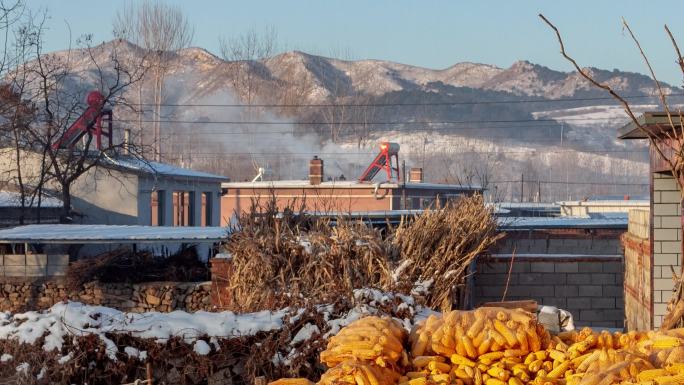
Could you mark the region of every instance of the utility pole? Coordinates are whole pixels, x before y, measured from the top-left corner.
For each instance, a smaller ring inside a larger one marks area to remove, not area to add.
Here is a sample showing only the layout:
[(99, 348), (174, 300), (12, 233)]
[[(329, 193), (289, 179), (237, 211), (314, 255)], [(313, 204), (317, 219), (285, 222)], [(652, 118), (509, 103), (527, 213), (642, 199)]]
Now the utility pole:
[(525, 173), (521, 174), (521, 180), (520, 197), (520, 201), (522, 204), (524, 197), (524, 174)]
[(541, 183), (539, 179), (538, 180), (538, 185), (537, 200), (539, 204), (541, 201)]

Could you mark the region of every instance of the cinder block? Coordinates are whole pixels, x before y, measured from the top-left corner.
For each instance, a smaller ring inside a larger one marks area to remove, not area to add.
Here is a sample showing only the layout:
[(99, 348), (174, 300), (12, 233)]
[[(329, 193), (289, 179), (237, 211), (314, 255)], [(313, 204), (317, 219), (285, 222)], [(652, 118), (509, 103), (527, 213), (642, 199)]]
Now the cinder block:
[(680, 231), (677, 229), (669, 229), (657, 228), (655, 229), (654, 230), (654, 239), (656, 240), (669, 241), (676, 241), (679, 239), (679, 235)]
[(47, 268), (47, 275), (50, 276), (62, 276), (66, 275), (66, 270), (67, 272), (68, 265), (48, 265)]
[(579, 273), (575, 274), (567, 274), (567, 284), (581, 285), (590, 284), (591, 282), (591, 274), (585, 273)]
[(6, 277), (24, 277), (26, 272), (26, 266), (24, 265), (5, 265), (4, 268)]
[(30, 277), (41, 277), (46, 275), (47, 273), (47, 265), (42, 266), (28, 265), (27, 264), (26, 269), (25, 276)]
[(661, 243), (660, 241), (661, 248), (661, 252), (664, 253), (676, 254), (681, 252), (681, 243), (677, 241), (662, 241)]
[(676, 184), (674, 178), (670, 177), (671, 178), (664, 178), (654, 179), (653, 187), (654, 191), (677, 191), (678, 189)]
[(603, 321), (605, 320), (604, 316), (603, 311), (599, 310), (580, 310), (578, 320), (582, 322), (591, 321)]
[(555, 271), (553, 262), (532, 262), (530, 268), (532, 273), (552, 273)]
[(562, 285), (558, 285), (560, 286), (555, 286), (554, 293), (555, 297), (561, 297), (565, 298), (570, 297), (574, 297), (578, 296), (579, 292), (578, 290), (578, 286)]
[(583, 273), (598, 273), (602, 272), (602, 264), (599, 260), (594, 262), (579, 262), (578, 272)]
[(678, 205), (673, 203), (656, 203), (653, 205), (654, 215), (659, 216), (667, 216), (676, 215), (678, 212)]
[(660, 217), (657, 217), (660, 221), (658, 228), (678, 229), (681, 229), (681, 218), (678, 216), (664, 216)]
[(540, 273), (527, 273), (525, 274), (520, 274), (519, 277), (519, 283), (522, 285), (537, 285), (541, 283), (542, 282), (542, 278), (544, 274)]
[(594, 309), (615, 309), (615, 298), (609, 297), (596, 297), (591, 299), (591, 308)]
[[(526, 273), (530, 272), (530, 262), (520, 261), (514, 261), (511, 271), (514, 273)], [(505, 268), (506, 268), (505, 272), (507, 272), (509, 268), (509, 264), (505, 264)]]
[(619, 309), (612, 310), (608, 309), (606, 310), (602, 310), (604, 316), (604, 320), (613, 320), (623, 322), (625, 317), (624, 310), (617, 310)]
[(539, 285), (537, 286), (526, 286), (529, 290), (529, 295), (537, 297), (544, 297), (550, 295), (548, 294), (554, 292), (554, 286)]
[(680, 193), (677, 191), (661, 191), (660, 194), (662, 202), (668, 202), (677, 203), (680, 201), (681, 197)]
[(658, 278), (653, 280), (654, 290), (672, 291), (674, 284), (672, 280), (673, 279)]
[(615, 285), (606, 285), (602, 287), (603, 295), (607, 297), (612, 297), (623, 298), (624, 294), (624, 290), (623, 286)]
[[(502, 298), (501, 297), (504, 291), (504, 287), (502, 286), (486, 286), (482, 287), (482, 295)], [(509, 286), (509, 290), (510, 292), (510, 288)]]
[(613, 328), (620, 327), (616, 321), (592, 321), (589, 326), (596, 328)]
[[(479, 274), (475, 276), (476, 285), (500, 285), (506, 282), (508, 278), (508, 274)], [(510, 284), (518, 284), (518, 274), (510, 274)]]
[(654, 265), (659, 266), (679, 266), (680, 260), (679, 254), (675, 253), (656, 253), (654, 256)]
[(579, 267), (578, 262), (564, 262), (562, 263), (556, 263), (555, 266), (555, 271), (561, 273), (576, 273), (579, 271)]
[(26, 261), (25, 255), (21, 254), (8, 254), (4, 256), (4, 265), (7, 266), (21, 266), (26, 264), (25, 259)]
[(623, 266), (622, 262), (618, 261), (614, 261), (616, 262), (602, 262), (602, 268), (604, 273), (622, 273), (623, 271)]
[(667, 304), (663, 303), (657, 303), (655, 304), (654, 305), (654, 314), (661, 315), (667, 314)]
[[(507, 295), (511, 297), (528, 297), (532, 295), (533, 295), (530, 289), (534, 286), (524, 286), (518, 285), (516, 286), (509, 286), (508, 290)], [(503, 295), (503, 286), (498, 294), (500, 300), (502, 293)]]
[(578, 295), (582, 297), (598, 297), (602, 296), (602, 286), (598, 285), (585, 285), (583, 286), (579, 286), (578, 289)]
[(581, 297), (570, 297), (572, 298), (567, 298), (567, 307), (568, 309), (577, 310), (590, 309), (591, 307), (591, 298)]
[(48, 265), (68, 265), (69, 263), (69, 255), (60, 255), (50, 254), (52, 255), (48, 255)]
[(46, 254), (27, 254), (25, 257), (27, 266), (46, 266), (48, 261), (48, 258)]
[(541, 284), (545, 284), (558, 285), (563, 285), (567, 284), (567, 281), (566, 274), (558, 273), (554, 273), (552, 274), (542, 274)]
[(559, 308), (564, 309), (568, 308), (566, 298), (550, 297), (543, 297), (541, 301), (542, 305), (558, 307)]
[(494, 262), (489, 263), (478, 263), (477, 268), (478, 273), (484, 274), (488, 274), (505, 273), (508, 271), (508, 266), (506, 263)]
[(616, 283), (615, 275), (613, 274), (603, 274), (595, 273), (597, 274), (592, 274), (591, 279), (591, 283), (595, 285), (599, 285), (614, 284)]

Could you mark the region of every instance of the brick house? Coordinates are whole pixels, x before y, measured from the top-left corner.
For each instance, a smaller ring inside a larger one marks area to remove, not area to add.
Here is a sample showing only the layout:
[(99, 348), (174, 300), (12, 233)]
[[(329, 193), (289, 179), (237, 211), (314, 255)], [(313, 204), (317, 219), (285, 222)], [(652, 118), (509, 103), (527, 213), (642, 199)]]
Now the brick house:
[[(681, 235), (682, 213), (680, 203), (680, 192), (665, 160), (660, 157), (652, 146), (649, 150), (650, 168), (649, 176), (650, 184), (650, 208), (647, 214), (638, 215), (635, 213), (630, 216), (630, 231), (624, 235), (626, 273), (625, 284), (625, 298), (627, 313), (638, 315), (632, 322), (628, 322), (628, 329), (648, 329), (660, 326), (673, 290), (672, 270), (679, 273), (682, 268), (682, 240)], [(667, 114), (663, 112), (646, 112), (639, 118), (639, 123), (647, 129), (656, 132), (663, 132), (663, 127), (670, 127)], [(635, 123), (632, 122), (618, 129), (618, 138), (628, 140), (648, 140), (647, 136)], [(665, 156), (673, 155), (675, 151), (666, 151)]]

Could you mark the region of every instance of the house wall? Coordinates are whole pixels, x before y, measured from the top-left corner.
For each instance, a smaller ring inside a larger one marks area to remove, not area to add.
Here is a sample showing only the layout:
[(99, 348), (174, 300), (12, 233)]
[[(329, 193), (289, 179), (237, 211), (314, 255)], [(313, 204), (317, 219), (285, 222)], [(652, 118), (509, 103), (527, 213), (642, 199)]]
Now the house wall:
[[(137, 202), (137, 210), (139, 214), (137, 220), (139, 225), (151, 225), (153, 212), (152, 201), (152, 192), (157, 192), (157, 194), (165, 196), (162, 199), (164, 207), (158, 209), (164, 210), (163, 222), (158, 225), (169, 226), (173, 225), (173, 191), (194, 192), (195, 202), (191, 202), (194, 207), (201, 208), (202, 204), (201, 198), (203, 193), (208, 193), (210, 198), (210, 222), (205, 224), (208, 226), (218, 226), (221, 222), (221, 190), (220, 183), (201, 180), (194, 178), (171, 178), (160, 176), (144, 175), (139, 177), (139, 190), (140, 198)], [(201, 210), (194, 210), (193, 224), (200, 227), (202, 214)]]
[(606, 201), (580, 201), (562, 202), (560, 207), (562, 216), (584, 217), (588, 217), (594, 214), (621, 213), (626, 213), (630, 210), (636, 208), (647, 208), (649, 203), (645, 200), (627, 200), (629, 199), (620, 201), (616, 200)]
[(654, 172), (652, 176), (651, 208), (652, 218), (651, 248), (652, 256), (653, 304), (654, 327), (659, 327), (666, 312), (667, 303), (671, 297), (674, 285), (672, 278), (671, 268), (680, 273), (682, 267), (681, 222), (680, 194), (674, 178), (668, 173)]
[(129, 225), (138, 225), (139, 208), (137, 204), (138, 194), (138, 175), (98, 167), (90, 170), (75, 181), (71, 188), (73, 208), (83, 216), (75, 218), (74, 222), (84, 224)]
[(649, 330), (653, 328), (653, 302), (652, 297), (653, 291), (652, 272), (653, 274), (650, 238), (650, 210), (635, 210), (629, 211), (629, 219), (628, 232), (622, 235), (622, 240), (625, 250), (625, 276), (624, 281), (626, 324), (627, 330)]

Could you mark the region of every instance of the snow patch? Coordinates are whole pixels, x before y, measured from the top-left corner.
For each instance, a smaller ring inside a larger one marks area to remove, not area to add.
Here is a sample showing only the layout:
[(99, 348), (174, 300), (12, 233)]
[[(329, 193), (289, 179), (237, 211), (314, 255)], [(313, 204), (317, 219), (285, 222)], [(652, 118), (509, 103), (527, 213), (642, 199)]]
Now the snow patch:
[(301, 342), (310, 340), (315, 334), (320, 334), (320, 330), (316, 325), (311, 323), (307, 323), (301, 328), (293, 338), (290, 343), (290, 345), (295, 345)]
[(210, 353), (211, 351), (211, 347), (203, 340), (198, 340), (194, 343), (193, 350), (194, 352), (200, 355), (206, 355)]
[(13, 356), (9, 354), (5, 353), (0, 356), (0, 362), (7, 362), (13, 359)]

